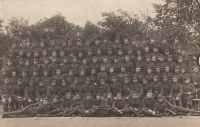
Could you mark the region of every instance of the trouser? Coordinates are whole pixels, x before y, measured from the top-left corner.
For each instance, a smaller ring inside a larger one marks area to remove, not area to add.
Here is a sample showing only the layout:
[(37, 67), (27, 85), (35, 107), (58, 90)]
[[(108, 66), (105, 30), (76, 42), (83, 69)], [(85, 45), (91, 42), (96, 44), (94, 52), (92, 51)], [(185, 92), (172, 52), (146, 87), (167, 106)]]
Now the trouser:
[(95, 112), (95, 109), (93, 108), (85, 110), (83, 110), (81, 112), (82, 116), (93, 116)]
[(16, 107), (19, 111), (22, 107), (24, 101), (23, 98), (14, 98), (13, 101), (16, 106)]
[(75, 114), (81, 114), (82, 112), (82, 111), (81, 107), (76, 107), (76, 108), (69, 110), (71, 111), (67, 114), (63, 114), (63, 116), (67, 117), (72, 115)]
[(131, 107), (124, 112), (127, 114), (131, 114), (132, 116), (132, 114), (136, 116), (139, 116), (138, 112), (139, 110), (137, 108)]
[(183, 101), (184, 103), (182, 104), (186, 104), (186, 107), (190, 107), (192, 103), (192, 99), (194, 98), (194, 95), (183, 95)]
[(182, 99), (180, 98), (177, 99), (179, 100), (175, 100), (175, 97), (172, 97), (172, 104), (174, 105), (178, 105), (176, 103), (178, 102), (178, 104), (180, 107), (183, 107), (182, 103)]
[(175, 105), (170, 108), (170, 109), (176, 113), (180, 113), (178, 112), (183, 113), (195, 113), (200, 114), (200, 111), (197, 111), (192, 109), (184, 108), (179, 106), (175, 106)]
[(62, 115), (67, 114), (71, 111), (68, 109), (67, 109), (63, 111), (59, 110), (58, 112), (58, 110), (52, 111), (54, 114), (51, 113), (50, 115), (47, 115), (53, 117), (60, 116), (64, 116)]
[(13, 107), (13, 101), (11, 97), (7, 96), (2, 96), (2, 97), (3, 111), (6, 112), (7, 112), (10, 111), (8, 112), (12, 111)]
[(37, 108), (35, 107), (31, 107), (23, 110), (14, 111), (6, 113), (5, 113), (1, 116), (4, 118), (11, 118), (26, 117), (33, 117), (37, 115)]
[(115, 116), (123, 116), (125, 114), (126, 110), (124, 110), (118, 111), (121, 109), (113, 109), (113, 112)]
[(55, 109), (47, 113), (46, 115), (55, 114), (60, 113), (62, 111), (60, 110), (62, 109), (58, 108), (56, 109)]

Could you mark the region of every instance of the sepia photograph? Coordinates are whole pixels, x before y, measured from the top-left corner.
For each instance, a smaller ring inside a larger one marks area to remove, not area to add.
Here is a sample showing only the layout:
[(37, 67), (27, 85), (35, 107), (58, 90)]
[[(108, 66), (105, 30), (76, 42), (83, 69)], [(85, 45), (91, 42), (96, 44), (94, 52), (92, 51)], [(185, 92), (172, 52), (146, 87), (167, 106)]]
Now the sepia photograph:
[(0, 127), (109, 127), (200, 127), (200, 25), (200, 0), (0, 0), (0, 96)]

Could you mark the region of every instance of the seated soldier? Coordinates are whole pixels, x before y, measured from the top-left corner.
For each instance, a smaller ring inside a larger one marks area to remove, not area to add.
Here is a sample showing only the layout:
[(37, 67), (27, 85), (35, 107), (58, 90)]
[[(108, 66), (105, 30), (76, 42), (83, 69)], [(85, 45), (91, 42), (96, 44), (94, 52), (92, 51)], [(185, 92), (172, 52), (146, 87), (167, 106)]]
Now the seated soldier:
[(128, 108), (126, 111), (126, 113), (131, 115), (134, 116), (140, 116), (138, 113), (138, 112), (141, 108), (141, 102), (140, 98), (136, 92), (133, 92), (132, 96), (127, 100), (127, 104)]
[(81, 97), (79, 93), (74, 94), (75, 96), (75, 98), (70, 106), (70, 113), (66, 114), (63, 114), (63, 116), (67, 117), (73, 115), (71, 116), (76, 116), (76, 115), (80, 116), (82, 112), (82, 107), (83, 99), (82, 101)]
[(103, 114), (102, 110), (103, 112), (103, 99), (100, 93), (97, 93), (95, 102), (95, 106), (93, 107), (95, 110), (95, 111), (94, 115), (99, 117), (100, 116), (104, 115)]
[(17, 84), (15, 84), (12, 88), (11, 95), (13, 99), (14, 104), (15, 104), (17, 109), (21, 109), (24, 101), (24, 89), (25, 89), (23, 85), (22, 84), (21, 79), (18, 79)]
[(30, 105), (20, 110), (6, 113), (5, 112), (2, 116), (2, 118), (12, 118), (27, 117), (44, 116), (45, 113), (46, 115), (47, 111), (48, 113), (50, 108), (49, 101), (46, 97), (44, 100), (45, 101), (41, 101)]
[(198, 111), (190, 109), (184, 108), (179, 106), (173, 105), (162, 96), (158, 96), (157, 100), (158, 102), (156, 106), (156, 110), (157, 108), (156, 112), (161, 115), (167, 116), (170, 115), (174, 115), (172, 116), (177, 115), (198, 115), (198, 116), (200, 115), (200, 111)]
[(112, 96), (112, 94), (110, 91), (107, 95), (107, 97), (103, 100), (102, 104), (103, 108), (104, 108), (102, 112), (104, 117), (105, 114), (107, 116), (111, 116), (113, 111), (112, 105), (114, 100)]
[(185, 102), (184, 105), (186, 102), (186, 106), (183, 107), (190, 108), (192, 105), (191, 106), (192, 102), (193, 97), (194, 99), (195, 90), (194, 86), (191, 82), (190, 84), (190, 79), (187, 77), (183, 78), (185, 79), (184, 83), (182, 84), (183, 90), (183, 102)]
[(62, 115), (66, 114), (70, 112), (70, 105), (72, 104), (73, 100), (71, 97), (71, 94), (68, 92), (67, 91), (65, 98), (61, 103), (60, 106), (60, 110), (56, 110), (59, 112), (57, 114), (53, 114), (50, 116), (64, 116)]
[(176, 105), (176, 102), (178, 102), (178, 105), (182, 107), (182, 99), (183, 89), (181, 84), (177, 82), (177, 77), (175, 76), (173, 76), (172, 81), (173, 81), (171, 85), (170, 92), (170, 96), (168, 97), (172, 97), (172, 101), (173, 105)]
[[(12, 85), (9, 81), (9, 80), (6, 76), (4, 79), (4, 84), (2, 86), (2, 93), (1, 97), (3, 105), (3, 112), (11, 111), (13, 107), (12, 103), (13, 105), (13, 103), (11, 95)], [(8, 109), (9, 107), (9, 111)]]
[(71, 87), (67, 84), (65, 79), (64, 79), (61, 81), (61, 85), (58, 89), (58, 93), (59, 99), (60, 97), (62, 101), (63, 101), (67, 92), (69, 92), (69, 87)]
[(139, 115), (140, 113), (142, 117), (143, 115), (146, 116), (158, 116), (156, 113), (156, 106), (155, 108), (156, 102), (154, 98), (153, 99), (153, 94), (150, 90), (147, 94), (147, 96), (143, 99), (142, 104), (143, 105), (141, 109), (138, 113)]
[(25, 88), (25, 92), (24, 93), (26, 106), (32, 104), (36, 102), (36, 88), (34, 82), (33, 78), (32, 80), (31, 78), (29, 81), (29, 86)]
[(127, 109), (127, 105), (124, 99), (122, 99), (122, 97), (121, 93), (117, 93), (116, 101), (115, 99), (113, 102), (113, 106), (112, 104), (113, 110), (113, 112), (115, 116), (124, 116), (124, 114)]
[(58, 88), (56, 82), (56, 81), (54, 78), (51, 83), (51, 87), (50, 85), (47, 89), (47, 97), (51, 100), (49, 101), (53, 100), (53, 99), (57, 94), (58, 96)]
[(53, 100), (53, 101), (50, 102), (50, 110), (48, 111), (51, 111), (47, 113), (43, 116), (48, 117), (52, 115), (50, 114), (55, 114), (60, 112), (61, 109), (60, 108), (61, 101), (59, 100), (59, 96), (55, 96)]
[(96, 93), (99, 93), (102, 99), (106, 97), (107, 93), (110, 92), (110, 88), (108, 84), (106, 83), (104, 79), (100, 79), (100, 83), (97, 87), (96, 91), (98, 92)]
[(82, 112), (82, 116), (93, 116), (94, 111), (95, 113), (95, 107), (94, 109), (95, 105), (95, 101), (96, 100), (92, 99), (92, 97), (90, 93), (88, 93), (86, 94), (86, 98), (83, 102), (82, 107), (83, 108)]
[(47, 88), (48, 87), (46, 87), (43, 79), (40, 79), (39, 83), (40, 84), (36, 86), (36, 98), (37, 96), (36, 101), (43, 101), (46, 96)]

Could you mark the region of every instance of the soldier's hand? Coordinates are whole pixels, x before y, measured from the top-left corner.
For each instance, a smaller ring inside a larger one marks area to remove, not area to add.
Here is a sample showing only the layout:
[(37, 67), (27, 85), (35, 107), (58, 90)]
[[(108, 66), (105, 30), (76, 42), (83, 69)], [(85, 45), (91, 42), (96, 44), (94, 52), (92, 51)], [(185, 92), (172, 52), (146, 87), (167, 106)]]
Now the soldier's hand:
[(155, 111), (152, 111), (152, 115), (155, 115)]
[(178, 100), (180, 98), (176, 97), (175, 100)]
[(28, 101), (29, 103), (33, 101), (31, 100), (30, 98)]
[(188, 92), (189, 96), (191, 93), (192, 92)]
[(192, 84), (197, 85), (197, 83), (195, 82)]
[(43, 99), (40, 99), (40, 101), (43, 101)]

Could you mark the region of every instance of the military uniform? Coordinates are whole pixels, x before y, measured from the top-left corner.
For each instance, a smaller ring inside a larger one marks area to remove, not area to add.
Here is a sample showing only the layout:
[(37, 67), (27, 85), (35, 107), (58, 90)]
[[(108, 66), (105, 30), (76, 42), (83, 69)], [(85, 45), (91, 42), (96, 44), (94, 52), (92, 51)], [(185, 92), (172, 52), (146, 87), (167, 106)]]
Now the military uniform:
[(162, 95), (163, 93), (163, 87), (161, 82), (152, 82), (150, 83), (152, 90), (152, 92), (154, 96), (154, 98), (157, 98), (158, 95)]
[[(188, 84), (184, 83), (182, 85), (183, 91), (183, 95), (182, 99), (183, 97), (183, 102), (186, 102), (188, 108), (189, 107), (193, 105), (191, 105), (192, 103), (191, 102), (194, 97), (195, 91), (194, 85), (190, 83)], [(185, 79), (188, 79), (186, 76)]]
[(176, 105), (175, 100), (176, 97), (178, 97), (178, 100), (179, 106), (183, 107), (182, 106), (182, 98), (181, 100), (183, 92), (183, 87), (182, 89), (181, 83), (180, 85), (177, 81), (176, 83), (173, 83), (171, 84), (170, 95), (171, 96), (173, 100), (173, 104)]

